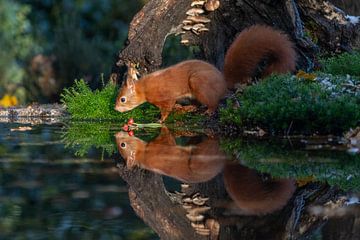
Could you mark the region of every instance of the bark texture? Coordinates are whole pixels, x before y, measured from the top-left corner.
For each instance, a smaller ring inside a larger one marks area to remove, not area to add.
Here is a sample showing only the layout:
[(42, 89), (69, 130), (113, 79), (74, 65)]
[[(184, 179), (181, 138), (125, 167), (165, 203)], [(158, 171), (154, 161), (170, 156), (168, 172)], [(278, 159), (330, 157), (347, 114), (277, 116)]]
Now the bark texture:
[(331, 2), (338, 7), (343, 10), (347, 13), (351, 15), (358, 16), (360, 15), (360, 1), (356, 0), (330, 0), (330, 2)]

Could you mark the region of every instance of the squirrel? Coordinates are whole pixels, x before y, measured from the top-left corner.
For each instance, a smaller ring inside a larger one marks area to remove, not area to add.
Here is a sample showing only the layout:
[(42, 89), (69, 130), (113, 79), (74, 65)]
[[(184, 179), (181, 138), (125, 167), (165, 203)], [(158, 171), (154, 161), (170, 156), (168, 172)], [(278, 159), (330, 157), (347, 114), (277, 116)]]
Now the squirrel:
[(272, 73), (287, 73), (295, 70), (296, 60), (296, 53), (291, 42), (288, 38), (286, 34), (267, 26), (259, 25), (254, 25), (240, 33), (231, 45), (226, 54), (224, 64), (224, 75), (214, 66), (202, 60), (187, 60), (166, 68), (147, 75), (137, 80), (135, 70), (129, 70), (129, 75), (120, 90), (116, 99), (115, 110), (121, 112), (128, 111), (145, 102), (150, 102), (159, 108), (161, 112), (161, 117), (160, 122), (166, 121), (165, 120), (173, 109), (177, 100), (186, 97), (193, 97), (208, 108), (206, 112), (210, 114), (215, 111), (220, 101), (229, 89), (234, 89), (238, 84), (248, 84), (255, 73), (259, 64), (265, 61), (267, 65), (262, 73), (262, 77), (266, 77)]
[(208, 113), (215, 111), (218, 105), (219, 100), (222, 98), (226, 91), (226, 84), (220, 71), (214, 66), (206, 62), (199, 60), (188, 60), (147, 75), (137, 80), (134, 73), (127, 78), (116, 99), (115, 110), (122, 112), (130, 110), (147, 101), (153, 104), (159, 108), (161, 112), (161, 117), (160, 122), (164, 121), (172, 110), (177, 100), (187, 97), (192, 97), (208, 107)]

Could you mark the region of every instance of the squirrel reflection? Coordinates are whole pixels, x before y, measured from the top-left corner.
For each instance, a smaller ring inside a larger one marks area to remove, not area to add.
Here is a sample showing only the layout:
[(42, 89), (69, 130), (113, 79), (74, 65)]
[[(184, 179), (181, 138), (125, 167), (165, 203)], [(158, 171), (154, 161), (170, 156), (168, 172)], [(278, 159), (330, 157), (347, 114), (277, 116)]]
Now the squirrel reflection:
[(172, 177), (184, 182), (191, 183), (206, 182), (214, 177), (222, 171), (225, 161), (225, 156), (221, 151), (217, 139), (208, 138), (197, 144), (188, 146), (181, 146), (176, 144), (175, 138), (166, 127), (163, 127), (158, 137), (149, 143), (133, 136), (131, 138), (126, 132), (118, 132), (115, 136), (118, 149), (120, 153), (125, 160), (128, 168), (136, 166), (161, 174)]
[(224, 169), (224, 182), (227, 192), (233, 201), (225, 205), (228, 214), (247, 215), (261, 215), (268, 214), (281, 209), (285, 206), (292, 196), (296, 189), (295, 181), (291, 179), (272, 179), (270, 175), (267, 177), (254, 170), (238, 164), (233, 163), (231, 164), (227, 164)]
[(225, 188), (231, 200), (224, 200), (218, 199), (212, 202), (216, 205), (215, 207), (225, 208), (225, 214), (232, 215), (262, 215), (271, 213), (284, 207), (292, 196), (296, 189), (295, 181), (291, 179), (274, 179), (270, 176), (265, 175), (229, 160), (226, 156), (220, 149), (218, 140), (215, 138), (207, 138), (199, 143), (187, 146), (181, 146), (176, 144), (175, 138), (166, 127), (163, 127), (158, 137), (150, 142), (146, 142), (134, 136), (130, 136), (124, 132), (118, 132), (115, 136), (118, 149), (123, 158), (125, 159), (127, 168), (131, 169), (135, 166), (161, 174), (166, 175), (187, 183), (197, 183), (209, 181), (223, 171), (223, 180)]

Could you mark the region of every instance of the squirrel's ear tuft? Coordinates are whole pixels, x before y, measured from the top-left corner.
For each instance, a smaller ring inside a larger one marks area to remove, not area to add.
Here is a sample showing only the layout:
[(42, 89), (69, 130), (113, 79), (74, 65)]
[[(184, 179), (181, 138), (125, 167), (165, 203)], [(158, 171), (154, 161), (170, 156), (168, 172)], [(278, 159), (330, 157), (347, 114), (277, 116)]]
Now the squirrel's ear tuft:
[(128, 76), (125, 82), (125, 86), (128, 88), (131, 93), (134, 93), (135, 91), (135, 83), (134, 79), (130, 76)]
[(136, 65), (132, 63), (130, 63), (129, 65), (128, 63), (127, 79), (126, 77), (125, 86), (131, 91), (129, 92), (134, 93), (135, 91), (135, 83), (138, 79), (138, 72), (136, 68)]
[(132, 63), (130, 63), (128, 67), (128, 73), (127, 71), (128, 77), (128, 78), (130, 77), (131, 78), (135, 81), (139, 80), (138, 79), (139, 73), (137, 69), (136, 70), (136, 65)]

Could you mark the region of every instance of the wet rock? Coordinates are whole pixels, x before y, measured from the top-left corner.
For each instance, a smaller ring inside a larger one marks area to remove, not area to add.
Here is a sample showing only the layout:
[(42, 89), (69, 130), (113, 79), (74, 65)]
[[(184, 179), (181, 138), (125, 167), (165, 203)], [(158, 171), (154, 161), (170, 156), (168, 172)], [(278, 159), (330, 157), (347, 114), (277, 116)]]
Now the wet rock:
[(58, 104), (44, 104), (42, 105), (34, 104), (25, 107), (23, 106), (7, 108), (0, 108), (0, 122), (9, 122), (37, 124), (48, 123), (56, 123), (61, 121), (61, 118), (67, 116), (68, 114), (64, 105)]

